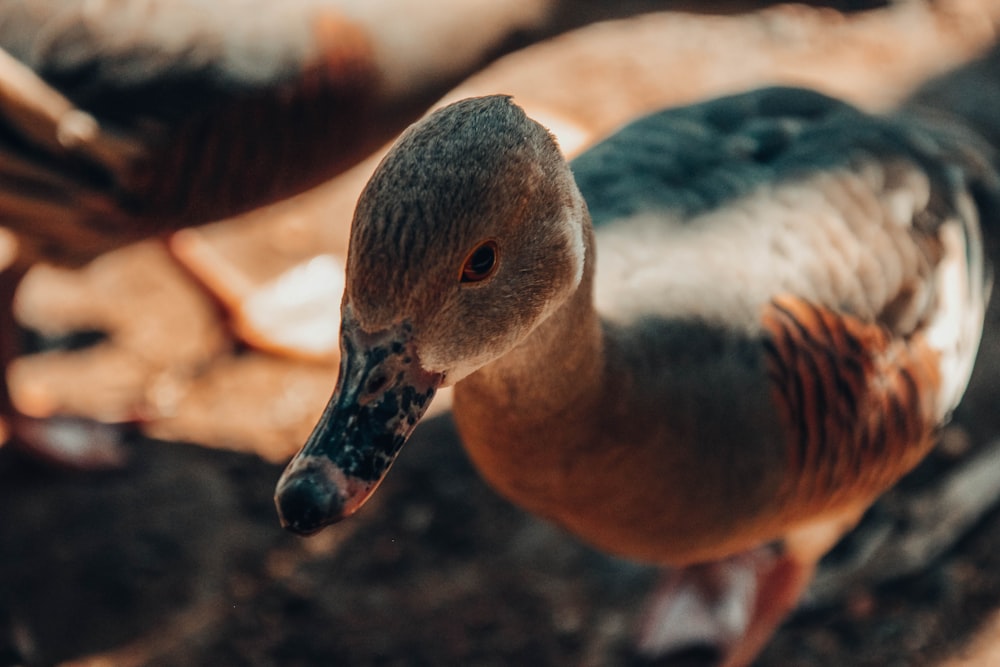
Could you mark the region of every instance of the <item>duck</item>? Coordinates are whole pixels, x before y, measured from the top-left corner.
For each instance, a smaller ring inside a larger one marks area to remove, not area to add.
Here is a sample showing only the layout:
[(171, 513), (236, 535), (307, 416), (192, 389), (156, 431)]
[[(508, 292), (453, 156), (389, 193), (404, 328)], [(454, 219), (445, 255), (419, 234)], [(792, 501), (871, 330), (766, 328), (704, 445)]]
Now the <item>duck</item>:
[(453, 417), (465, 450), (482, 477), (502, 496), (608, 554), (665, 567), (664, 583), (651, 597), (637, 638), (639, 651), (659, 655), (707, 643), (725, 667), (751, 664), (806, 589), (819, 561), (882, 494), (926, 456), (965, 390), (978, 351), (991, 284), (985, 239), (1000, 193), (994, 148), (1000, 129), (987, 113), (999, 95), (1000, 50), (925, 88), (892, 113), (873, 115), (814, 90), (767, 87), (652, 114), (629, 124), (568, 163), (553, 136), (506, 95), (468, 98), (434, 112), (405, 131), (379, 165), (358, 200), (352, 224), (341, 313), (341, 365), (336, 387), (312, 434), (278, 480), (274, 500), (283, 527), (307, 536), (356, 513), (377, 488), (439, 388), (453, 386)]

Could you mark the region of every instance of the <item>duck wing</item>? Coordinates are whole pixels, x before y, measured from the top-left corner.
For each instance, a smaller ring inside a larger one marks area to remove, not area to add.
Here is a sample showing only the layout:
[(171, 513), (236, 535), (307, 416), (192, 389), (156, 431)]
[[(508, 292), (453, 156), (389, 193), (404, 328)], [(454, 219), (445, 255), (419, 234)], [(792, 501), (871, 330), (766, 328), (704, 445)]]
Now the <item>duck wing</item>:
[[(963, 127), (909, 116), (875, 117), (816, 92), (775, 87), (650, 115), (575, 160), (573, 170), (595, 221), (598, 243), (595, 299), (612, 332), (629, 351), (626, 364), (647, 392), (667, 396), (674, 422), (692, 424), (687, 443), (708, 465), (720, 517), (741, 499), (757, 519), (744, 521), (747, 535), (774, 538), (796, 522), (869, 503), (921, 459), (964, 392), (978, 347), (989, 288), (980, 223), (998, 203), (997, 178), (983, 142)], [(762, 411), (776, 415), (774, 425), (761, 420)]]

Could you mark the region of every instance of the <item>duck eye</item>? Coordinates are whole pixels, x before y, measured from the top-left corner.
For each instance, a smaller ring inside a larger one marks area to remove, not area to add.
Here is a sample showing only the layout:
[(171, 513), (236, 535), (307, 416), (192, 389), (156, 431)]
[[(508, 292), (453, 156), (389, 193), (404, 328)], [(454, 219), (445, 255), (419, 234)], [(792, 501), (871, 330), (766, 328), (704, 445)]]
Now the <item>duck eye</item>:
[(490, 240), (483, 243), (475, 248), (466, 259), (462, 269), (461, 282), (470, 283), (483, 281), (492, 275), (497, 265), (498, 247), (495, 241)]

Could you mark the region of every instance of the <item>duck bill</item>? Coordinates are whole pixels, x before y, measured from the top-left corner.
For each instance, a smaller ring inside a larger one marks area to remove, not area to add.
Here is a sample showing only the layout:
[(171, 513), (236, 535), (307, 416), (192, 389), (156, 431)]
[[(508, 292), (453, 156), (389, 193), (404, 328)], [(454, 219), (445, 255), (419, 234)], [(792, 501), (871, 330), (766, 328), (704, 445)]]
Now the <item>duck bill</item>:
[(365, 333), (346, 317), (341, 332), (341, 357), (340, 373), (335, 390), (320, 419), (306, 443), (287, 466), (277, 485), (275, 500), (282, 526), (306, 536), (351, 515), (369, 498), (384, 477), (399, 451), (426, 410), (443, 378), (441, 374), (428, 372), (420, 366), (409, 327), (403, 325), (373, 334)]

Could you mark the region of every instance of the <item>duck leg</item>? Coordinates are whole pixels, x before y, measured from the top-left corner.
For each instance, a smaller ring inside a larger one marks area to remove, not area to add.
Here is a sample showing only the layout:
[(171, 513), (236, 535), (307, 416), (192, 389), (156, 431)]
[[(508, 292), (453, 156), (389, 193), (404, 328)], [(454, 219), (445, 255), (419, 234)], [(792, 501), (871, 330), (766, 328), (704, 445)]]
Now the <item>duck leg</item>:
[[(119, 427), (77, 417), (61, 416), (38, 418), (19, 413), (11, 397), (6, 372), (0, 372), (0, 419), (3, 423), (2, 434), (7, 446), (14, 448), (30, 456), (61, 467), (76, 469), (102, 469), (123, 465), (125, 454), (122, 445), (122, 433)], [(22, 351), (20, 328), (14, 316), (13, 304), (17, 288), (28, 267), (16, 262), (0, 271), (0, 369), (6, 369), (8, 365)]]
[(637, 641), (637, 650), (650, 657), (662, 656), (700, 647), (707, 647), (719, 653), (719, 667), (747, 667), (766, 645), (787, 615), (794, 610), (813, 578), (819, 560), (860, 518), (863, 508), (853, 508), (836, 516), (806, 525), (788, 534), (778, 543), (765, 545), (718, 561), (694, 565), (669, 571), (649, 602)]
[(744, 667), (758, 654), (783, 619), (795, 606), (812, 575), (814, 564), (801, 562), (777, 546), (770, 545), (723, 560), (672, 570), (667, 573), (650, 600), (638, 636), (638, 650), (649, 657), (673, 654), (694, 648), (706, 647), (719, 653), (721, 667)]
[(742, 667), (754, 659), (786, 615), (796, 607), (808, 586), (807, 603), (823, 605), (857, 582), (876, 583), (918, 572), (956, 541), (997, 502), (1000, 485), (1000, 441), (979, 448), (934, 482), (915, 490), (890, 492), (868, 515), (838, 550), (851, 552), (817, 567), (819, 560), (852, 525), (853, 516), (806, 540), (805, 533), (789, 537), (782, 547), (765, 547), (721, 561), (670, 571), (652, 596), (638, 639), (639, 651), (649, 655), (671, 654), (692, 647), (708, 646), (721, 654), (723, 667)]

